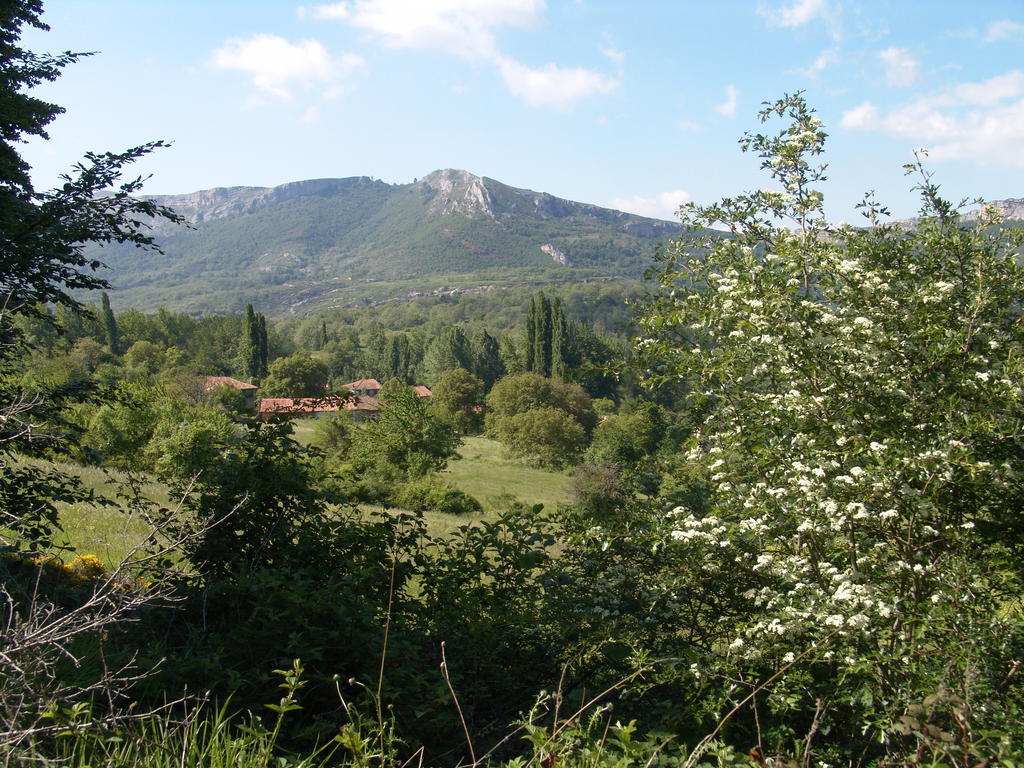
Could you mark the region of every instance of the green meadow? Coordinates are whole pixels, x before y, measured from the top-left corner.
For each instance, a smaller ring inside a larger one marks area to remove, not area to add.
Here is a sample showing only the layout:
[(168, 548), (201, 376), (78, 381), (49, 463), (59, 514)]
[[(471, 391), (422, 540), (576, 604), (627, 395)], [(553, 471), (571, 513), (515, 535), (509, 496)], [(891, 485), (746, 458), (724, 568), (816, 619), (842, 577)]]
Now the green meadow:
[[(123, 502), (136, 491), (140, 498), (152, 504), (173, 509), (176, 502), (165, 485), (148, 475), (80, 465), (70, 462), (53, 462), (53, 466), (62, 474), (79, 476), (84, 487), (94, 492), (95, 501), (57, 504), (63, 531), (60, 543), (74, 548), (79, 554), (94, 554), (107, 563), (120, 560), (142, 541), (150, 528), (140, 511), (124, 511), (132, 507)], [(569, 476), (563, 473), (539, 469), (503, 456), (501, 446), (491, 438), (469, 437), (459, 449), (459, 458), (452, 460), (442, 475), (448, 482), (478, 499), (484, 507), (484, 519), (493, 519), (516, 502), (532, 505), (539, 504), (552, 511), (560, 504), (568, 501)], [(467, 517), (427, 511), (425, 518), (430, 532), (435, 535), (443, 535), (470, 521)], [(301, 444), (308, 444), (313, 427), (314, 420), (297, 420), (295, 424), (295, 438)], [(104, 499), (122, 502), (118, 507), (103, 504)]]

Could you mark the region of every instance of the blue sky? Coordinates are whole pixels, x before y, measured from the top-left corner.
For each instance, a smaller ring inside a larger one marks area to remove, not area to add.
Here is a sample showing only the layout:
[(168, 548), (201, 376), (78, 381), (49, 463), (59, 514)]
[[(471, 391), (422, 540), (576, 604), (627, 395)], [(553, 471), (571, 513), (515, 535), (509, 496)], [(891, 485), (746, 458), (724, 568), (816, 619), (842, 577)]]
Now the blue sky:
[(1019, 0), (864, 0), (357, 0), (296, 3), (285, 0), (43, 0), (48, 32), (27, 31), (22, 41), (35, 51), (97, 51), (36, 93), (68, 109), (51, 127), (49, 142), (32, 142), (24, 148), (39, 187), (49, 186), (86, 151), (118, 150), (160, 137), (174, 143), (143, 164), (150, 193), (179, 193), (219, 186), (270, 186), (299, 179), (364, 175), (403, 184), (439, 168), (462, 168), (512, 185), (667, 219), (684, 199), (705, 203), (769, 184), (754, 157), (741, 154), (736, 142), (745, 131), (757, 129), (759, 103), (802, 88), (828, 129), (826, 205), (833, 218), (857, 221), (853, 205), (870, 189), (899, 216), (913, 215), (918, 205), (900, 168), (918, 147), (930, 150), (929, 165), (948, 197), (1024, 198), (1024, 4)]

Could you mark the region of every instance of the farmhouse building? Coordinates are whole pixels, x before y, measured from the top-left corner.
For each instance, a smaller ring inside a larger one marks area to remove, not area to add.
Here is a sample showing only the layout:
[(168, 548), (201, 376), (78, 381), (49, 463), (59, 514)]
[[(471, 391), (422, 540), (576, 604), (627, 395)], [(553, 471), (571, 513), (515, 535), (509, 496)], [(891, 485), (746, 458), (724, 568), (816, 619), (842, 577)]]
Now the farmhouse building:
[(205, 376), (203, 379), (203, 390), (205, 394), (209, 393), (224, 385), (230, 386), (238, 390), (244, 396), (246, 407), (251, 410), (255, 409), (256, 403), (256, 396), (257, 386), (226, 376)]

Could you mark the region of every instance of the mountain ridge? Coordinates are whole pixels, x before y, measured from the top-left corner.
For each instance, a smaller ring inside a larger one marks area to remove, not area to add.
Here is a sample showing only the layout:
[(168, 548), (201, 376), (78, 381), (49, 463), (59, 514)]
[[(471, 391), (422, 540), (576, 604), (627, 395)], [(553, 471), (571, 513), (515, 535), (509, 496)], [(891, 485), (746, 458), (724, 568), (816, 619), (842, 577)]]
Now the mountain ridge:
[(387, 283), (401, 283), (397, 297), (418, 289), (536, 284), (585, 279), (638, 278), (649, 264), (658, 245), (679, 233), (680, 224), (559, 198), (551, 194), (515, 187), (459, 169), (439, 169), (409, 184), (390, 184), (365, 176), (301, 180), (272, 187), (220, 187), (183, 194), (150, 196), (151, 200), (182, 213), (190, 228), (154, 222), (154, 233), (165, 255), (146, 254), (114, 245), (98, 251), (98, 258), (110, 267), (111, 301), (118, 307), (132, 306), (150, 311), (160, 306), (197, 313), (238, 311), (249, 301), (268, 314), (312, 311), (323, 306), (355, 305), (387, 299)]

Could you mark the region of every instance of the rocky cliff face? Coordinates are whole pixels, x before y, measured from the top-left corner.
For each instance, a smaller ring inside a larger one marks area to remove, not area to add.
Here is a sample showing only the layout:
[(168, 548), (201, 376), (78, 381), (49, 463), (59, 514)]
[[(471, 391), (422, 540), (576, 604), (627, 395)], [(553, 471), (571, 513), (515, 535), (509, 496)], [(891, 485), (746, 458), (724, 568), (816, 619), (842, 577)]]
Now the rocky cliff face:
[(519, 217), (547, 220), (577, 218), (599, 222), (640, 237), (658, 237), (672, 234), (679, 229), (676, 223), (651, 219), (593, 205), (571, 201), (548, 194), (509, 186), (490, 178), (477, 176), (464, 170), (445, 169), (432, 172), (412, 185), (390, 185), (367, 177), (329, 178), (293, 182), (274, 187), (235, 187), (217, 188), (178, 195), (156, 196), (153, 200), (181, 212), (191, 224), (196, 225), (256, 212), (264, 208), (296, 198), (312, 196), (326, 197), (339, 196), (370, 187), (398, 191), (418, 188), (428, 197), (427, 212), (438, 217), (454, 214), (495, 221)]
[[(1024, 220), (1024, 198), (1010, 198), (1002, 200), (988, 201), (985, 204), (993, 208), (1006, 220)], [(979, 209), (968, 213), (963, 217), (970, 222), (976, 220), (980, 217), (981, 210), (979, 206)]]
[(446, 169), (436, 171), (423, 178), (419, 184), (435, 192), (434, 197), (428, 205), (428, 210), (435, 215), (445, 215), (455, 213), (460, 213), (470, 216), (479, 216), (494, 219), (493, 201), (483, 179), (463, 170)]
[(197, 224), (254, 212), (262, 208), (295, 198), (307, 196), (326, 196), (344, 193), (360, 186), (379, 185), (386, 188), (386, 183), (372, 180), (368, 177), (352, 177), (340, 179), (316, 179), (288, 183), (274, 187), (224, 187), (177, 195), (155, 196), (153, 201), (172, 208), (185, 215), (190, 223)]
[[(1007, 199), (986, 201), (985, 205), (994, 208), (1005, 221), (1024, 221), (1024, 198), (1009, 198)], [(978, 221), (982, 210), (980, 206), (963, 214), (962, 220), (969, 223)], [(919, 218), (908, 218), (900, 219), (891, 222), (905, 228), (913, 228), (917, 226)]]

